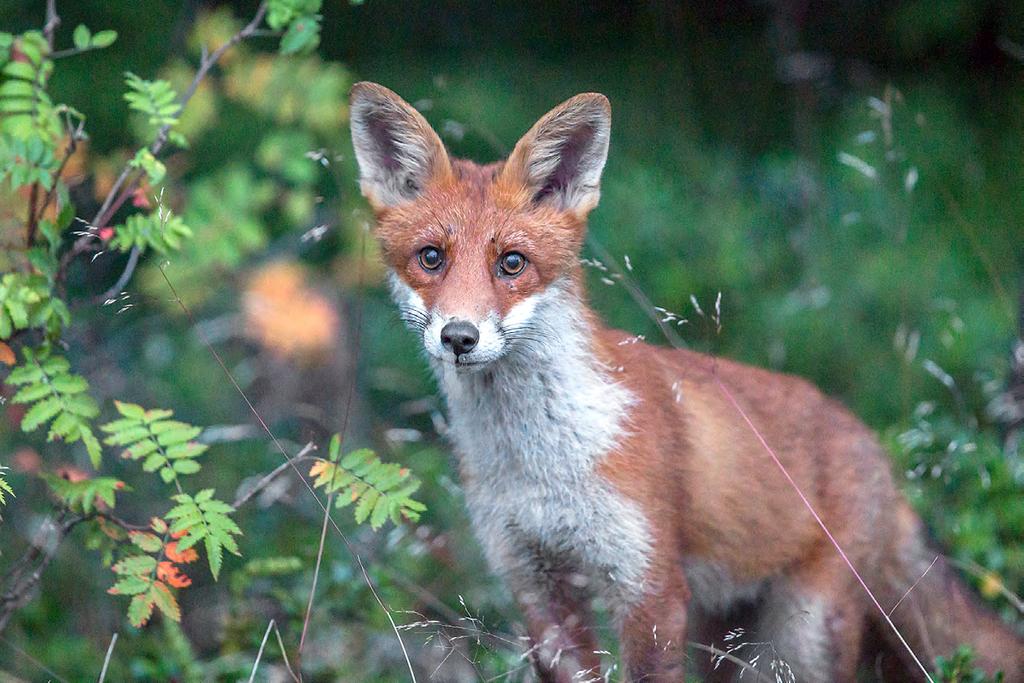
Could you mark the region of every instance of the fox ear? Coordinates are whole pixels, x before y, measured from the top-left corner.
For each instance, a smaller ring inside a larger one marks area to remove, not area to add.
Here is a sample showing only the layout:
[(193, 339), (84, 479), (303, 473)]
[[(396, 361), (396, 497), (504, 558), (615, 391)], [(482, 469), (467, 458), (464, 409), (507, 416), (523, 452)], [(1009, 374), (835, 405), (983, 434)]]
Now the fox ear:
[(547, 202), (560, 209), (585, 214), (598, 203), (600, 178), (607, 157), (611, 122), (610, 104), (605, 96), (597, 93), (586, 93), (577, 95), (558, 106), (543, 117), (520, 139), (506, 163), (502, 174), (507, 180), (521, 184), (531, 195), (535, 203)]
[(350, 123), (352, 139), (360, 173), (361, 191), (375, 208), (383, 208), (414, 199), (430, 180), (451, 175), (451, 169), (447, 154), (440, 139), (421, 114), (391, 90), (374, 83), (360, 82), (353, 86), (350, 93)]

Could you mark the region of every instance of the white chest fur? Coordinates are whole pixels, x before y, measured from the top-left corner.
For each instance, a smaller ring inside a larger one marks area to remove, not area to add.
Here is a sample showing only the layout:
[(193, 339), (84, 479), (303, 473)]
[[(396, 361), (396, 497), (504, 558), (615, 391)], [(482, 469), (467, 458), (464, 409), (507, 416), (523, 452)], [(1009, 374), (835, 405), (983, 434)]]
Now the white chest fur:
[(591, 353), (586, 323), (565, 296), (556, 293), (532, 304), (531, 326), (543, 342), (523, 343), (483, 372), (459, 374), (449, 365), (434, 364), (449, 405), (451, 434), (460, 458), (468, 506), (477, 533), (493, 569), (513, 583), (532, 580), (530, 574), (552, 566), (584, 577), (618, 606), (640, 597), (651, 545), (647, 522), (637, 505), (617, 492), (594, 470), (601, 457), (619, 442), (628, 426), (628, 411), (637, 398), (615, 383)]

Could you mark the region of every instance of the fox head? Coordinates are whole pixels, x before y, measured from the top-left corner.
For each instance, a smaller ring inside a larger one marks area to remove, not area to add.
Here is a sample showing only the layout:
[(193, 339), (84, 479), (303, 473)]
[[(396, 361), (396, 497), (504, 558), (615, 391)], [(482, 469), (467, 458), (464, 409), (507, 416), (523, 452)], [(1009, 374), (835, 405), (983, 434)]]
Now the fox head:
[(435, 362), (463, 373), (483, 369), (506, 356), (539, 343), (558, 343), (546, 322), (570, 293), (579, 298), (580, 276), (579, 254), (585, 234), (587, 213), (598, 203), (600, 176), (606, 160), (610, 130), (610, 106), (603, 94), (578, 94), (546, 114), (521, 138), (506, 161), (484, 165), (449, 157), (443, 143), (421, 114), (392, 91), (373, 83), (354, 84), (350, 97), (350, 118), (353, 143), (360, 172), (360, 188), (376, 214), (376, 234), (391, 275), (392, 292), (408, 325), (421, 334), (424, 348)]

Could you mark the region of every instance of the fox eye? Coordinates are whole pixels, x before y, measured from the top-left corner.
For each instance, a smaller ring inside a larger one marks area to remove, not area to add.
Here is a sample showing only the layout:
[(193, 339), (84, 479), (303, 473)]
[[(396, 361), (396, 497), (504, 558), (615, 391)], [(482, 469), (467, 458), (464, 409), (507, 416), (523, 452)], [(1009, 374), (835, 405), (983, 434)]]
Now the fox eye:
[(521, 273), (527, 264), (527, 258), (518, 252), (508, 252), (501, 257), (499, 261), (499, 266), (502, 273), (507, 276), (515, 276)]
[(437, 270), (443, 262), (443, 253), (436, 247), (429, 246), (422, 249), (419, 253), (419, 263), (425, 270), (432, 271)]

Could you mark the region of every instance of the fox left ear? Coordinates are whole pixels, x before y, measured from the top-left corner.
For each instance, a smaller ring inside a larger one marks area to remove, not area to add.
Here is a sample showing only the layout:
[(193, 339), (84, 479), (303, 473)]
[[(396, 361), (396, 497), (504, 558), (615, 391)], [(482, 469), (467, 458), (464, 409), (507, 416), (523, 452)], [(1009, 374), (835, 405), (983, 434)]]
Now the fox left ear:
[(391, 90), (374, 83), (360, 82), (353, 86), (350, 93), (350, 122), (353, 144), (360, 172), (360, 184), (362, 192), (376, 209), (393, 206), (416, 198), (429, 181), (445, 177), (451, 174), (450, 162), (441, 140), (420, 113)]
[(538, 121), (520, 140), (509, 157), (502, 173), (504, 179), (519, 184), (531, 194), (534, 203), (549, 203), (562, 210), (585, 214), (598, 203), (600, 178), (607, 156), (610, 135), (611, 117), (610, 105), (606, 96), (596, 93), (578, 94), (552, 110)]

